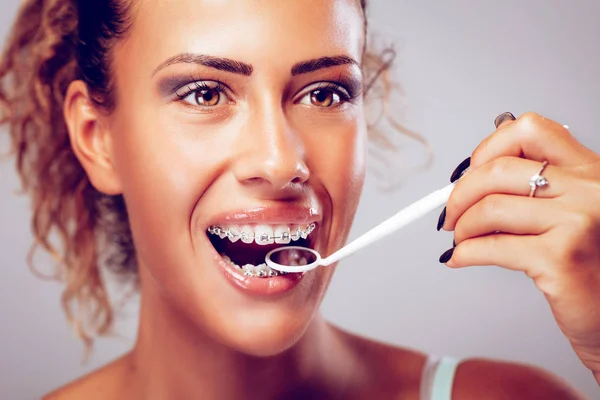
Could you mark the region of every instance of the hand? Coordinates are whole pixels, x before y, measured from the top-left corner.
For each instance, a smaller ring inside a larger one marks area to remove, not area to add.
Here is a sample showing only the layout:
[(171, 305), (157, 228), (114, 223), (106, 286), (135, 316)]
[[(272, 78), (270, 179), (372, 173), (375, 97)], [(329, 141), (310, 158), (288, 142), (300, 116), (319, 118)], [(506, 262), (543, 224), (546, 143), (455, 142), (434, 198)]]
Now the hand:
[[(496, 119), (497, 131), (485, 139), (453, 175), (453, 179), (458, 181), (438, 224), (438, 229), (454, 230), (456, 247), (443, 254), (439, 261), (452, 268), (483, 265), (495, 265), (512, 270), (525, 272), (545, 295), (559, 326), (586, 367), (590, 369), (600, 384), (600, 156), (583, 146), (560, 124), (533, 113), (528, 113), (515, 120), (511, 113), (504, 113)], [(533, 198), (529, 196), (529, 178), (539, 171), (544, 161), (549, 163), (542, 174), (549, 182), (548, 186), (538, 187)], [(460, 174), (468, 168), (461, 179)]]

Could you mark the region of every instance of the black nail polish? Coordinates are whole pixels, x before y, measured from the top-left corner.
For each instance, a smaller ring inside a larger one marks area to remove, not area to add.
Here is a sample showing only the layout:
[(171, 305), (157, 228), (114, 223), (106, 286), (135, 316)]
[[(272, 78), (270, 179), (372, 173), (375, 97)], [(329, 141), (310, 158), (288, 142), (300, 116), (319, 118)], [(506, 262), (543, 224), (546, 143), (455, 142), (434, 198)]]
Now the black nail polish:
[(453, 240), (453, 248), (457, 247), (456, 246), (456, 243), (454, 239)]
[(446, 207), (444, 207), (438, 219), (437, 227), (437, 231), (440, 231), (442, 228), (444, 224), (446, 216)]
[(470, 166), (471, 158), (472, 157), (469, 157), (459, 164), (452, 174), (450, 179), (451, 183), (453, 183), (459, 179), (465, 172)]
[(494, 123), (497, 129), (504, 121), (508, 120), (512, 120), (512, 121), (516, 120), (515, 116), (511, 113), (510, 112), (506, 112), (501, 114), (495, 119)]
[(439, 260), (440, 263), (444, 264), (446, 263), (451, 259), (454, 252), (454, 248), (452, 248), (443, 253), (440, 257)]

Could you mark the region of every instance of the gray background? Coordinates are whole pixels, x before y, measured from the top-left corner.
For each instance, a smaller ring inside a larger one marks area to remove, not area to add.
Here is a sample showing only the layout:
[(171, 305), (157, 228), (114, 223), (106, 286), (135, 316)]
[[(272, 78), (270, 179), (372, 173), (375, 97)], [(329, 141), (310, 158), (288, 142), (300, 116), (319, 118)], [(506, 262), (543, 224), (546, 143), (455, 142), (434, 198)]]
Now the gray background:
[[(401, 114), (409, 125), (429, 139), (435, 153), (435, 164), (428, 171), (411, 176), (401, 190), (384, 197), (369, 179), (352, 233), (353, 237), (417, 198), (446, 184), (450, 173), (493, 128), (493, 118), (502, 111), (535, 111), (569, 125), (582, 143), (600, 152), (597, 117), (600, 104), (600, 58), (598, 49), (600, 4), (596, 0), (458, 1), (377, 1), (373, 2), (371, 22), (379, 32), (395, 41), (400, 54), (396, 77), (403, 83), (407, 100)], [(403, 231), (342, 263), (322, 308), (327, 317), (343, 327), (388, 342), (452, 356), (486, 356), (538, 364), (563, 377), (593, 398), (600, 398), (600, 392), (588, 371), (583, 367), (556, 326), (544, 298), (524, 275), (488, 266), (452, 272), (436, 262), (439, 255), (451, 245), (452, 235), (434, 231), (438, 213), (433, 213)], [(118, 337), (98, 340), (92, 360), (82, 366), (82, 347), (67, 326), (59, 304), (60, 284), (35, 279), (24, 262), (30, 241), (28, 200), (15, 194), (18, 187), (11, 160), (0, 164), (0, 335), (0, 399), (31, 399), (107, 362), (131, 347), (136, 325), (136, 300), (119, 316)], [(18, 1), (0, 0), (0, 38), (5, 36), (15, 12)], [(41, 257), (42, 266), (51, 264)], [(4, 134), (0, 143), (8, 144)]]

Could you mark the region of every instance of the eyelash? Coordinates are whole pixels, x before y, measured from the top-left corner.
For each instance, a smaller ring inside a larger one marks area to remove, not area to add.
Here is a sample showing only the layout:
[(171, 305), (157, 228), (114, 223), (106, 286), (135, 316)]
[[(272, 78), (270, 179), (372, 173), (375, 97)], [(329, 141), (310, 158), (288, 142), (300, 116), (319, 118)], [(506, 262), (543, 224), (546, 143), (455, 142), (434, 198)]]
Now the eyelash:
[(353, 101), (358, 97), (353, 91), (347, 88), (340, 83), (334, 82), (321, 82), (317, 84), (317, 86), (307, 91), (304, 91), (302, 96), (298, 96), (300, 97), (294, 102), (299, 102), (307, 95), (316, 91), (323, 90), (331, 90), (340, 97), (340, 104)]
[[(183, 101), (192, 94), (200, 92), (204, 90), (213, 90), (221, 94), (227, 95), (228, 90), (226, 86), (222, 83), (217, 81), (199, 81), (197, 80), (187, 84), (175, 90), (175, 94), (179, 100)], [(185, 92), (182, 94), (178, 93), (181, 89), (185, 89)], [(214, 85), (209, 84), (206, 82), (212, 82)]]
[[(179, 101), (183, 101), (191, 95), (206, 90), (213, 90), (219, 93), (228, 96), (229, 90), (226, 85), (218, 81), (208, 81), (194, 80), (194, 81), (176, 89), (175, 94)], [(312, 89), (303, 92), (294, 103), (298, 103), (306, 96), (316, 91), (323, 90), (330, 90), (340, 97), (340, 103), (330, 108), (333, 108), (340, 105), (354, 100), (360, 96), (340, 83), (334, 82), (321, 82), (316, 84)], [(179, 91), (185, 89), (183, 93)]]

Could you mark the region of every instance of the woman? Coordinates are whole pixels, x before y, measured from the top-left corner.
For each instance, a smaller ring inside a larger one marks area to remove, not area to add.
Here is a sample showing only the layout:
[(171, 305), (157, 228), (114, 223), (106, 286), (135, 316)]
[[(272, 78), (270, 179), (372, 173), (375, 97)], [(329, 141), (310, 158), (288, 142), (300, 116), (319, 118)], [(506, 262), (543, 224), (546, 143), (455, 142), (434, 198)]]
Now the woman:
[[(37, 242), (61, 260), (65, 307), (78, 332), (89, 344), (91, 332), (105, 333), (113, 317), (100, 272), (103, 263), (139, 280), (141, 306), (138, 339), (132, 351), (102, 369), (48, 395), (47, 399), (284, 399), (297, 398), (576, 399), (582, 397), (560, 379), (531, 366), (484, 360), (431, 362), (425, 354), (377, 343), (330, 326), (317, 311), (334, 269), (282, 275), (260, 265), (267, 250), (290, 242), (305, 244), (326, 255), (345, 244), (364, 181), (367, 131), (363, 106), (373, 80), (388, 66), (382, 61), (373, 74), (374, 57), (366, 50), (365, 2), (356, 0), (223, 1), (29, 0), (23, 6), (0, 66), (1, 103), (17, 157), (17, 167), (34, 204), (33, 223)], [(505, 112), (496, 121), (497, 128), (451, 176), (457, 185), (437, 227), (455, 231), (456, 246), (439, 259), (453, 269), (486, 263), (526, 272), (548, 299), (558, 323), (582, 361), (600, 382), (600, 316), (594, 309), (600, 298), (599, 239), (600, 156), (583, 147), (561, 125), (533, 113), (516, 118)], [(530, 192), (526, 182), (547, 161), (542, 176)], [(49, 242), (51, 233), (59, 233), (63, 246), (59, 251)]]

